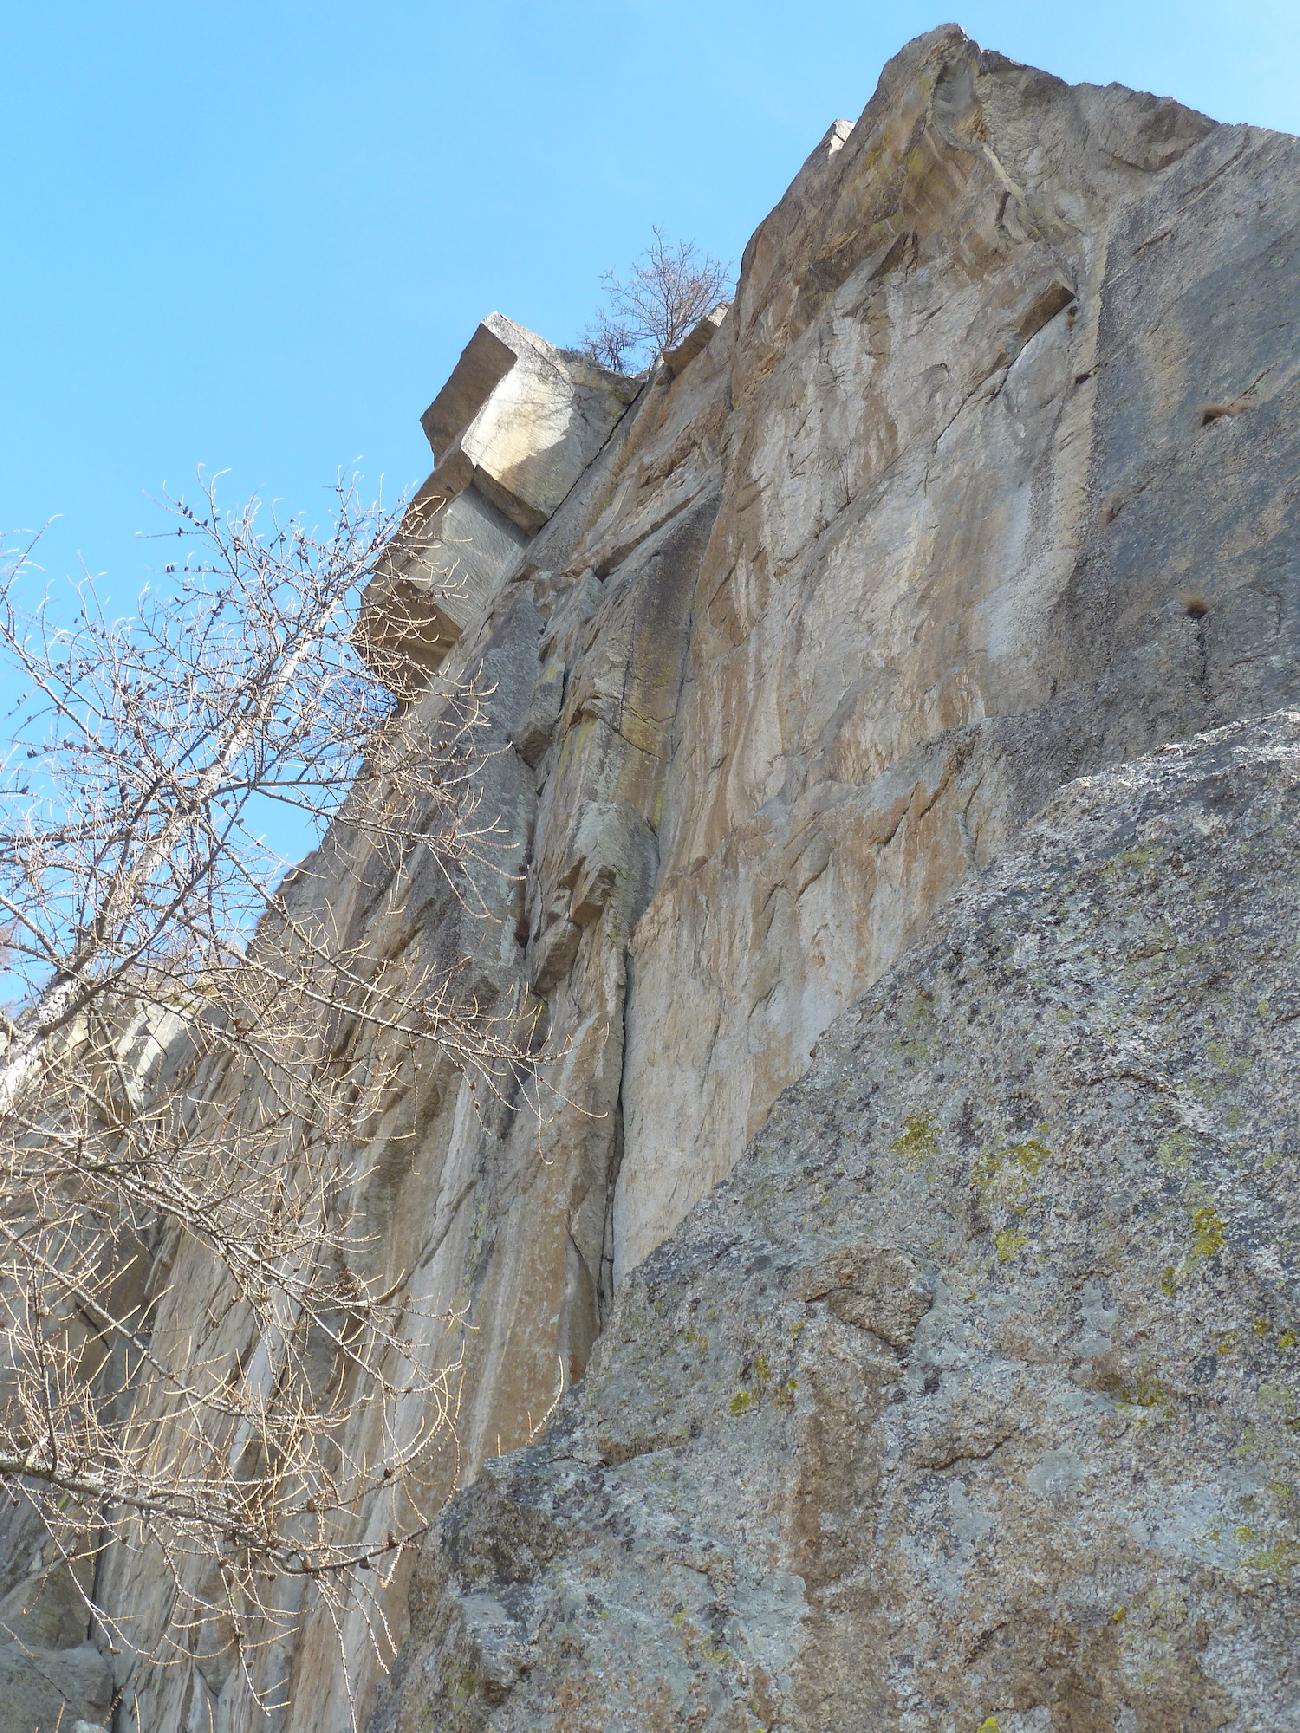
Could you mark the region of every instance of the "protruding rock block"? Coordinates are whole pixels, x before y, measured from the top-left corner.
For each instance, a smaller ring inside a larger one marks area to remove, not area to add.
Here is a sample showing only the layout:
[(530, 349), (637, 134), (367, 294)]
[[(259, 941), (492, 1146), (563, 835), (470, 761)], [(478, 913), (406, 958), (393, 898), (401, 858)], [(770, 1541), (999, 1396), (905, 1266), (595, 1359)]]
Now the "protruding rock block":
[(560, 350), (497, 312), (480, 323), (449, 379), (421, 419), (435, 457), (435, 468), (410, 504), (384, 564), (365, 593), (358, 629), (359, 648), (373, 662), (398, 654), (418, 665), (436, 669), (467, 623), (483, 610), (521, 549), (547, 521), (603, 445), (636, 389), (634, 383), (604, 370), (576, 352)]
[(672, 375), (676, 376), (699, 354), (710, 341), (725, 319), (729, 310), (729, 303), (720, 303), (695, 324), (679, 344), (664, 353), (663, 359)]

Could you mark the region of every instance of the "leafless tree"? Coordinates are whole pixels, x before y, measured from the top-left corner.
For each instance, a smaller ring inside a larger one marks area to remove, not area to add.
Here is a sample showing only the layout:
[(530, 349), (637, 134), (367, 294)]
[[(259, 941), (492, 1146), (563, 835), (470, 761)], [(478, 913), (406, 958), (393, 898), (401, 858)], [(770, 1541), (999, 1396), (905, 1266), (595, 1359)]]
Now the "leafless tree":
[(652, 241), (624, 277), (613, 271), (604, 273), (601, 280), (608, 304), (589, 325), (582, 340), (585, 351), (597, 363), (618, 372), (633, 372), (647, 367), (682, 340), (691, 328), (729, 296), (730, 268), (710, 256), (702, 256), (693, 242), (667, 242), (658, 227), (652, 230)]
[[(250, 505), (227, 513), (209, 485), (197, 506), (174, 500), (167, 580), (130, 621), (113, 619), (83, 582), (72, 619), (59, 623), (25, 546), (0, 577), (0, 652), (22, 682), (10, 753), (0, 773), (0, 924), (15, 1015), (0, 1035), (0, 1484), (37, 1515), (110, 1645), (139, 1644), (129, 1618), (96, 1595), (94, 1563), (115, 1540), (152, 1549), (175, 1583), (176, 1611), (157, 1658), (231, 1646), (252, 1682), (249, 1651), (292, 1630), (304, 1578), (337, 1626), (427, 1524), (425, 1464), (447, 1445), (457, 1397), (458, 1318), (431, 1321), (417, 1349), (410, 1321), (421, 1305), (401, 1273), (378, 1280), (357, 1159), (409, 1055), (434, 1051), (490, 1092), (513, 1096), (536, 1080), (527, 1016), (480, 1005), (465, 956), (424, 967), (384, 965), (339, 930), (307, 867), (289, 873), (266, 835), (281, 807), (342, 848), (359, 839), (395, 864), (422, 851), (471, 915), (483, 873), (502, 870), (493, 823), (478, 810), (487, 694), (470, 679), (417, 691), (396, 661), (379, 680), (357, 656), (350, 633), (356, 593), (390, 544), (396, 519), (340, 484), (330, 525), (319, 533)], [(167, 1305), (171, 1270), (208, 1272), (186, 1313)]]

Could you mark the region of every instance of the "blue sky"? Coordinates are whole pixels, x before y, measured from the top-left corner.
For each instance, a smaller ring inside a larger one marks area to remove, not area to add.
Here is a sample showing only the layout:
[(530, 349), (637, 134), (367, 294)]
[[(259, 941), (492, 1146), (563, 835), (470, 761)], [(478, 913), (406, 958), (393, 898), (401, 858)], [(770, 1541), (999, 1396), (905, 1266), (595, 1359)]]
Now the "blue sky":
[[(0, 289), (4, 336), (0, 430), (0, 526), (11, 530), (63, 514), (45, 549), (48, 570), (71, 568), (79, 551), (125, 601), (147, 573), (153, 544), (135, 542), (160, 483), (184, 484), (198, 463), (233, 467), (232, 492), (265, 490), (310, 513), (337, 467), (360, 457), (365, 475), (403, 489), (428, 469), (418, 418), (482, 313), (496, 306), (558, 342), (576, 339), (598, 295), (599, 272), (637, 254), (653, 222), (733, 261), (829, 121), (862, 110), (884, 60), (911, 36), (952, 16), (933, 6), (719, 0), (618, 0), (611, 4), (421, 4), (414, 0), (161, 4), (153, 0), (52, 0), (9, 9), (2, 30), (5, 271)], [(967, 4), (957, 17), (978, 41), (1076, 80), (1118, 80), (1178, 97), (1219, 117), (1300, 131), (1300, 0), (1242, 0), (1233, 5)]]

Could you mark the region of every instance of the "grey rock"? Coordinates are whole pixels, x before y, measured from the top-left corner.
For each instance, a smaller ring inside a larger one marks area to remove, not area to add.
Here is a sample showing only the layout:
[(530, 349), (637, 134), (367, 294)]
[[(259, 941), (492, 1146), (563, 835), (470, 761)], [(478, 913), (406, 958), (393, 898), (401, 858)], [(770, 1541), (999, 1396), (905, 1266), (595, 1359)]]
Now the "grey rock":
[(69, 1727), (98, 1726), (107, 1722), (113, 1694), (111, 1668), (106, 1658), (88, 1642), (72, 1648), (45, 1648), (23, 1642), (0, 1644), (0, 1733), (64, 1733)]
[(744, 1161), (623, 1286), (589, 1375), (541, 1444), (492, 1463), (453, 1505), (415, 1596), (433, 1631), (411, 1645), (377, 1729), (668, 1729), (1293, 1728), (1300, 1694), (1297, 1461), (1300, 1450), (1300, 1122), (1294, 1090), (1300, 1055), (1300, 712), (1227, 727), (1064, 789), (1020, 847), (962, 892), (921, 943), (825, 1034), (807, 1077), (784, 1093)]

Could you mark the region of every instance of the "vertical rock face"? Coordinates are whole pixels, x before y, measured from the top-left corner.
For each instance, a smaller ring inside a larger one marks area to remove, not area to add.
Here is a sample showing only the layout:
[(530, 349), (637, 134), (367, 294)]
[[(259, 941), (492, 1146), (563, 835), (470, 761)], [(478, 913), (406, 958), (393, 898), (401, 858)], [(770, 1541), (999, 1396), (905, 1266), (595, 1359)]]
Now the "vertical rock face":
[[(437, 463), (363, 612), (365, 646), (481, 675), (495, 690), (484, 795), (505, 843), (474, 923), (417, 861), (395, 866), (336, 831), (303, 872), (303, 889), (387, 968), (470, 954), (484, 1004), (539, 1005), (556, 1051), (547, 1115), (479, 1113), (454, 1068), (405, 1060), (389, 1113), (360, 1150), (377, 1270), (470, 1322), (459, 1441), (446, 1477), (469, 1483), (416, 1579), (393, 1584), (394, 1629), (416, 1622), (377, 1726), (1082, 1729), (1286, 1726), (1285, 1576), (1298, 1555), (1282, 1485), (1294, 1428), (1286, 1228), (1291, 978), (1285, 865), (1295, 731), (1271, 722), (1150, 760), (1157, 748), (1298, 703), (1300, 144), (1118, 88), (1069, 87), (942, 28), (902, 50), (856, 125), (837, 121), (748, 246), (735, 298), (637, 390), (491, 315), (425, 419)], [(123, 1725), (232, 1732), (262, 1724), (237, 1669), (144, 1670), (120, 1659)], [(287, 1666), (297, 1697), (281, 1728), (340, 1730), (380, 1683), (360, 1620), (343, 1638), (311, 1618)], [(156, 1626), (169, 1610), (146, 1557), (107, 1562), (108, 1590)], [(542, 1446), (493, 1463), (529, 1442), (604, 1330), (598, 1369)], [(204, 1273), (173, 1268), (159, 1327), (181, 1328)], [(936, 928), (936, 910), (992, 864), (995, 873)], [(340, 1034), (383, 1064), (382, 1031)], [(682, 1225), (760, 1136), (744, 1170)], [(1025, 830), (1080, 775), (1035, 839)]]
[[(879, 975), (956, 883), (996, 855), (1064, 779), (1223, 719), (1280, 702), (1295, 692), (1294, 498), (1297, 271), (1296, 145), (1119, 90), (1071, 89), (940, 31), (901, 54), (850, 136), (815, 155), (749, 246), (733, 315), (703, 360), (730, 404), (720, 435), (723, 493), (693, 611), (691, 642), (660, 836), (663, 865), (654, 898), (634, 937), (624, 1156), (615, 1211), (615, 1268), (630, 1269), (733, 1162), (836, 1009)], [(1240, 406), (1240, 416), (1207, 418), (1209, 404)]]

